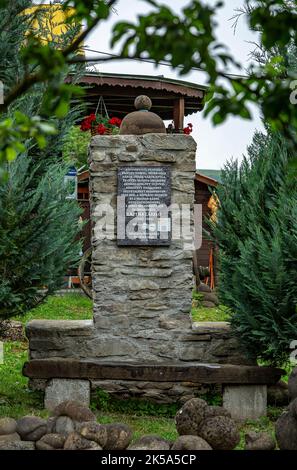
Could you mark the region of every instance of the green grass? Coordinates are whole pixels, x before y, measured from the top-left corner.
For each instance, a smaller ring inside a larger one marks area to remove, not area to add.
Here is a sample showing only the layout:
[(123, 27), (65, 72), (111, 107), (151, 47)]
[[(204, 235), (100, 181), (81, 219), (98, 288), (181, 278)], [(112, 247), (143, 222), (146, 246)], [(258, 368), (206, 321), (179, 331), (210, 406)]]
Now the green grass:
[(193, 307), (191, 312), (192, 314), (192, 320), (196, 322), (205, 322), (209, 321), (210, 322), (229, 321), (230, 317), (228, 313), (227, 308), (224, 306), (220, 306), (213, 308), (207, 308), (200, 306), (196, 307)]
[(33, 309), (25, 315), (16, 317), (13, 319), (26, 323), (33, 319), (65, 320), (79, 320), (92, 319), (92, 301), (88, 298), (78, 293), (70, 293), (62, 296), (50, 296), (44, 303)]
[[(28, 351), (28, 346), (26, 342), (9, 342), (4, 342), (4, 364), (0, 364), (0, 416), (10, 416), (15, 418), (29, 414), (39, 415), (43, 416), (47, 414), (43, 409), (42, 393), (37, 392), (33, 392), (28, 389), (28, 380), (22, 374), (22, 368), (24, 363), (27, 359)], [(70, 293), (62, 296), (50, 296), (45, 302), (23, 316), (18, 316), (13, 319), (20, 321), (24, 324), (33, 319), (67, 320), (92, 319), (92, 303), (90, 299), (78, 293)]]
[(42, 404), (41, 393), (29, 391), (27, 386), (28, 380), (22, 374), (22, 368), (24, 363), (27, 359), (27, 344), (22, 342), (4, 342), (4, 364), (0, 364), (0, 417), (7, 416), (17, 418), (29, 414), (33, 414), (42, 416), (47, 413), (43, 409)]
[(170, 418), (166, 418), (151, 416), (144, 416), (140, 417), (129, 414), (113, 413), (102, 412), (98, 411), (100, 412), (96, 412), (98, 422), (102, 424), (117, 423), (123, 423), (129, 425), (133, 431), (133, 440), (134, 440), (144, 435), (155, 434), (160, 436), (166, 439), (174, 441), (178, 436), (175, 426), (174, 419)]

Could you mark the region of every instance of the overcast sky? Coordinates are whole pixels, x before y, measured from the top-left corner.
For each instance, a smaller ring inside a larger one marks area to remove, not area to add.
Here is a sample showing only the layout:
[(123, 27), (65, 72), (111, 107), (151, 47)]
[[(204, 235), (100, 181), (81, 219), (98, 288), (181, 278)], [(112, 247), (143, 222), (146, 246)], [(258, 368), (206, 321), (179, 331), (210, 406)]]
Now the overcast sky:
[[(185, 123), (191, 122), (194, 127), (193, 136), (198, 143), (197, 160), (197, 168), (220, 169), (226, 160), (232, 157), (241, 158), (252, 138), (254, 131), (262, 127), (258, 112), (254, 111), (254, 120), (248, 122), (238, 118), (230, 118), (221, 126), (213, 127), (209, 118), (204, 119), (201, 112), (187, 117)], [(250, 32), (244, 19), (240, 20), (235, 36), (232, 27), (230, 19), (234, 14), (234, 10), (242, 5), (243, 0), (225, 0), (225, 6), (218, 15), (218, 23), (217, 36), (221, 42), (227, 45), (235, 58), (245, 66), (248, 61), (248, 55), (253, 46), (247, 42), (255, 39), (254, 35)], [(86, 45), (95, 50), (115, 53), (116, 51), (111, 49), (109, 43), (113, 24), (121, 20), (134, 20), (138, 14), (150, 11), (151, 7), (141, 0), (119, 0), (116, 7), (117, 11), (108, 21), (101, 23), (87, 40)], [(199, 84), (205, 83), (205, 78), (202, 73), (195, 71), (187, 75), (180, 77), (177, 72), (166, 66), (156, 67), (152, 64), (136, 61), (119, 61), (97, 65), (98, 70), (102, 72), (109, 72), (145, 75), (164, 75), (165, 77), (186, 80)], [(171, 0), (167, 2), (159, 0), (170, 4), (171, 8), (178, 10), (188, 4), (188, 0)], [(205, 1), (205, 3), (214, 4), (214, 0)]]

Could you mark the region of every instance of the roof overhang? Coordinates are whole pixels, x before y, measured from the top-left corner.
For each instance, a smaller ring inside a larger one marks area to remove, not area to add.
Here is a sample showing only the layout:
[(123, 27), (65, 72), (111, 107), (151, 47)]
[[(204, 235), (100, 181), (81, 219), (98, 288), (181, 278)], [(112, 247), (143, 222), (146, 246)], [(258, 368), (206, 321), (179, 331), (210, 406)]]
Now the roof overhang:
[(218, 181), (214, 179), (204, 175), (200, 173), (196, 173), (195, 176), (195, 180), (200, 182), (209, 186), (216, 187), (219, 183)]
[[(194, 83), (157, 76), (135, 75), (107, 73), (88, 73), (75, 80), (75, 83), (86, 88), (85, 92), (84, 99), (89, 105), (90, 110), (96, 108), (100, 96), (103, 96), (108, 111), (110, 115), (117, 115), (121, 117), (130, 112), (135, 111), (134, 104), (135, 97), (141, 94), (145, 94), (149, 95), (153, 103), (152, 111), (156, 112), (163, 120), (171, 120), (174, 103), (180, 98), (184, 98), (185, 112), (185, 116), (201, 111), (204, 105), (203, 102), (207, 87)], [(65, 81), (72, 82), (72, 77), (70, 74)]]

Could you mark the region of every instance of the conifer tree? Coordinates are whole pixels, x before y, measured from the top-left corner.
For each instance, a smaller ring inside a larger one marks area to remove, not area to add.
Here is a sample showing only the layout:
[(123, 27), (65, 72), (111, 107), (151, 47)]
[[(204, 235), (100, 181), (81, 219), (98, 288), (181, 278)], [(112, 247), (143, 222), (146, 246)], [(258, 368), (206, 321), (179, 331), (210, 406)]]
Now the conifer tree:
[[(61, 120), (55, 119), (56, 134), (50, 138), (47, 146), (42, 150), (31, 140), (26, 141), (26, 150), (5, 167), (7, 176), (0, 186), (0, 321), (25, 312), (43, 299), (45, 295), (53, 292), (60, 287), (68, 268), (78, 261), (80, 245), (75, 239), (79, 231), (78, 221), (80, 210), (76, 202), (66, 198), (68, 189), (65, 185), (64, 177), (68, 170), (62, 160), (61, 153), (64, 138), (79, 116), (81, 106), (74, 106), (67, 116)], [(26, 73), (23, 61), (19, 60), (26, 37), (32, 24), (30, 15), (26, 14), (26, 8), (33, 4), (26, 0), (17, 0), (10, 3), (6, 12), (0, 19), (0, 79), (9, 87)], [(38, 84), (8, 109), (7, 118), (16, 110), (25, 111), (26, 115), (34, 116), (43, 112), (43, 103), (46, 98), (44, 85)], [(65, 45), (78, 33), (76, 28), (68, 27), (66, 32), (59, 38), (59, 48), (62, 40)], [(40, 34), (48, 38), (48, 32), (39, 29)], [(82, 72), (77, 67), (72, 70), (78, 74)], [(54, 37), (48, 39), (55, 41)]]
[(280, 364), (288, 360), (291, 342), (297, 339), (297, 190), (296, 179), (292, 178), (290, 171), (290, 162), (293, 158), (289, 145), (280, 135), (268, 131), (267, 135), (260, 133), (255, 134), (252, 144), (248, 149), (248, 154), (240, 165), (235, 161), (227, 163), (222, 173), (222, 183), (218, 189), (219, 207), (217, 223), (211, 225), (220, 249), (220, 273), (219, 292), (221, 300), (232, 311), (231, 322), (234, 330), (246, 352), (252, 357)]

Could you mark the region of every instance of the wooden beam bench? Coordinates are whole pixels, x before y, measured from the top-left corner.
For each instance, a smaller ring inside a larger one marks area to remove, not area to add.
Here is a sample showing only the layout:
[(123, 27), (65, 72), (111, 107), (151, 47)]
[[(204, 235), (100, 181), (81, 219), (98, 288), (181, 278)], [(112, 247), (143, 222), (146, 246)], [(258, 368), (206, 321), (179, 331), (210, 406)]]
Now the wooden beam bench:
[[(52, 382), (46, 390), (45, 403), (47, 403), (48, 388), (51, 387), (50, 392), (60, 399), (71, 399), (77, 396), (77, 391), (80, 387), (87, 392), (81, 392), (90, 394), (90, 381), (95, 380), (166, 382), (188, 382), (200, 384), (223, 384), (223, 403), (225, 408), (229, 410), (235, 419), (256, 419), (266, 414), (267, 408), (267, 386), (277, 383), (285, 372), (281, 369), (269, 367), (212, 364), (182, 363), (159, 364), (109, 363), (105, 363), (98, 360), (53, 358), (51, 359), (37, 359), (24, 363), (23, 374), (31, 379), (46, 379)], [(52, 401), (49, 407), (53, 407)]]

